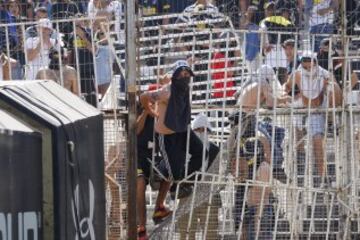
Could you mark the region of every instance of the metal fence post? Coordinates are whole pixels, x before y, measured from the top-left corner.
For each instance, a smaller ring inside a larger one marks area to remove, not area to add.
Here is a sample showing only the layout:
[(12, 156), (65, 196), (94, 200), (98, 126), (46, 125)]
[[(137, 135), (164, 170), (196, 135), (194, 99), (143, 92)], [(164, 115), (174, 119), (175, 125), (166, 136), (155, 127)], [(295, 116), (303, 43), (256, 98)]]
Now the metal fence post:
[(136, 8), (135, 10), (136, 0), (126, 0), (126, 11), (125, 15), (126, 27), (126, 75), (128, 98), (128, 140), (127, 151), (128, 169), (127, 173), (128, 195), (127, 207), (128, 217), (128, 239), (131, 240), (137, 239), (136, 206), (136, 180), (137, 168), (136, 133), (135, 129), (136, 125), (136, 90), (137, 92), (136, 83), (136, 41), (133, 40), (136, 39)]

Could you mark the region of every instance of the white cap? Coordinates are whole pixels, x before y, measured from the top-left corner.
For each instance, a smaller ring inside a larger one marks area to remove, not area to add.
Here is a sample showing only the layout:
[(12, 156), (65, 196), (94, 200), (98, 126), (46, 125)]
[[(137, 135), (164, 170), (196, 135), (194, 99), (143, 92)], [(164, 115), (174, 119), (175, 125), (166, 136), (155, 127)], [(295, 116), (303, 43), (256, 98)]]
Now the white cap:
[(46, 18), (42, 18), (44, 19), (40, 19), (38, 22), (38, 26), (37, 24), (38, 27), (47, 28), (52, 30), (53, 29), (52, 24), (50, 20)]
[(202, 114), (198, 114), (195, 118), (192, 123), (192, 129), (194, 130), (200, 128), (206, 128), (211, 131), (212, 129), (207, 117), (206, 116)]
[(317, 59), (317, 54), (314, 52), (307, 50), (306, 50), (302, 52), (301, 56), (301, 60), (304, 58), (309, 58), (315, 60)]

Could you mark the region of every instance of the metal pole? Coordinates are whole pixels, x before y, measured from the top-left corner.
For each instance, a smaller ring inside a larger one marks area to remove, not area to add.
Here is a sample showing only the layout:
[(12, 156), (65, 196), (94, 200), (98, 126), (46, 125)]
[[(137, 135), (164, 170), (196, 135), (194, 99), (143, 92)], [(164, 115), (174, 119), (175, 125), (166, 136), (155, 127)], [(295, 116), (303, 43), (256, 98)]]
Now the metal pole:
[(135, 6), (137, 1), (131, 0), (126, 0), (126, 12), (125, 16), (126, 32), (126, 74), (125, 74), (127, 83), (128, 101), (128, 128), (127, 157), (128, 161), (127, 172), (128, 194), (127, 203), (128, 235), (128, 239), (131, 240), (137, 239), (137, 225), (136, 218), (137, 214), (136, 207), (136, 184), (137, 168), (136, 133), (135, 129), (136, 125), (136, 70), (136, 41), (133, 41), (137, 38), (136, 29), (136, 10)]

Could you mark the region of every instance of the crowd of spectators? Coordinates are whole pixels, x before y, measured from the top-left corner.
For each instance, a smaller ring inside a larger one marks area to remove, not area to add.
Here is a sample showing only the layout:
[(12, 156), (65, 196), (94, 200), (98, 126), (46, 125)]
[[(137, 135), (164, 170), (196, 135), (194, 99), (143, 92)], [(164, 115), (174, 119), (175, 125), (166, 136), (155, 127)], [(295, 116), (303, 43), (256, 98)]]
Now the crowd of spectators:
[[(1, 68), (1, 79), (33, 79), (40, 78), (37, 74), (40, 69), (47, 68), (51, 69), (42, 77), (54, 76), (55, 80), (60, 83), (71, 82), (68, 86), (80, 83), (75, 89), (79, 89), (85, 99), (94, 105), (97, 103), (96, 94), (104, 95), (111, 79), (118, 69), (114, 66), (115, 56), (110, 47), (106, 36), (109, 30), (116, 33), (116, 41), (123, 47), (125, 42), (124, 27), (124, 3), (120, 0), (92, 0), (88, 1), (72, 0), (0, 0), (0, 24), (10, 24), (8, 28), (0, 27), (0, 53), (4, 55), (2, 64), (8, 68)], [(177, 19), (176, 23), (187, 23), (195, 17), (194, 12), (202, 11), (206, 12), (201, 17), (205, 19), (214, 19), (221, 14), (229, 16), (235, 30), (248, 30), (243, 41), (246, 64), (248, 72), (255, 72), (260, 64), (260, 56), (263, 55), (264, 61), (275, 69), (279, 76), (282, 83), (287, 76), (287, 60), (283, 43), (293, 36), (291, 32), (307, 31), (314, 34), (331, 34), (337, 32), (337, 26), (342, 23), (339, 14), (340, 5), (339, 0), (205, 0), (201, 1), (187, 0), (182, 1), (170, 0), (139, 0), (139, 7), (142, 16), (153, 16), (176, 13), (185, 13)], [(355, 1), (347, 1), (346, 14), (348, 24), (347, 33), (353, 33), (358, 20), (359, 6)], [(93, 19), (97, 17), (113, 20), (113, 25), (105, 29), (100, 20), (94, 21), (85, 20), (72, 22), (63, 19), (88, 17)], [(66, 66), (71, 71), (77, 73), (70, 80), (60, 73), (48, 72)], [(168, 24), (170, 20), (165, 17), (160, 20), (152, 20), (145, 23), (144, 27)], [(315, 52), (319, 51), (321, 40), (327, 36), (315, 36), (312, 46)], [(257, 30), (277, 32), (290, 32), (279, 37), (276, 33), (267, 34), (262, 38)], [(150, 65), (157, 65), (157, 58), (149, 59)], [(218, 52), (211, 58), (216, 59), (225, 55)], [(149, 31), (150, 36), (158, 35), (158, 31)], [(67, 49), (57, 54), (51, 53), (60, 49)], [(221, 68), (219, 64), (214, 64), (213, 69)], [(60, 56), (60, 59), (50, 59), (51, 56)], [(215, 80), (219, 80), (219, 74), (214, 74)], [(220, 97), (223, 95), (214, 93), (213, 97)], [(230, 66), (237, 65), (233, 62), (229, 62)], [(61, 20), (57, 25), (53, 20)], [(197, 36), (196, 41), (204, 40)], [(230, 81), (228, 87), (234, 86)], [(26, 22), (26, 25), (16, 24)], [(230, 72), (228, 78), (234, 74)], [(201, 67), (197, 70), (205, 70)], [(181, 39), (185, 41), (190, 39)]]
[[(332, 62), (329, 57), (343, 56), (342, 46), (337, 44), (330, 48), (330, 34), (341, 33), (337, 26), (344, 24), (338, 10), (343, 7), (339, 0), (178, 0), (139, 0), (140, 16), (149, 17), (183, 12), (173, 21), (165, 17), (148, 20), (141, 26), (149, 28), (174, 23), (186, 26), (173, 31), (192, 33), (194, 29), (204, 32), (204, 29), (225, 29), (210, 35), (213, 40), (218, 40), (214, 44), (209, 41), (209, 33), (189, 35), (170, 40), (174, 45), (172, 52), (183, 53), (187, 59), (189, 52), (198, 52), (188, 61), (201, 62), (194, 64), (194, 72), (212, 70), (211, 74), (196, 74), (192, 80), (196, 83), (207, 82), (211, 77), (212, 84), (206, 86), (206, 90), (212, 90), (201, 95), (223, 102), (224, 98), (231, 98), (236, 95), (236, 83), (234, 79), (237, 73), (233, 70), (241, 60), (240, 55), (245, 61), (245, 72), (251, 74), (259, 72), (259, 67), (266, 63), (265, 71), (274, 79), (275, 73), (280, 85), (287, 84), (289, 94), (299, 94), (300, 89), (291, 89), (292, 84), (290, 76), (294, 75), (295, 86), (307, 85), (308, 75), (301, 75), (309, 68), (320, 69), (324, 76), (320, 79), (323, 87), (328, 79), (328, 70), (333, 66), (334, 74), (340, 88), (344, 88), (342, 66), (343, 62), (337, 58)], [(93, 105), (97, 105), (98, 97), (105, 94), (110, 83), (119, 70), (116, 61), (117, 53), (110, 42), (110, 33), (116, 33), (112, 36), (119, 49), (125, 49), (124, 20), (125, 11), (124, 2), (120, 0), (93, 0), (87, 1), (65, 0), (0, 0), (0, 25), (0, 34), (0, 80), (18, 80), (49, 79), (54, 80)], [(256, 81), (250, 78), (239, 98), (246, 105), (256, 106), (258, 89), (256, 84), (260, 84), (265, 98), (264, 103), (273, 106), (275, 101), (271, 95), (272, 89), (267, 77)], [(354, 34), (360, 12), (360, 4), (351, 0), (346, 2), (346, 34)], [(311, 35), (309, 46), (311, 53), (300, 58), (298, 50), (303, 36), (293, 34), (302, 32), (321, 35)], [(321, 118), (312, 118), (313, 122), (319, 122), (323, 125), (313, 131), (314, 142), (321, 146), (323, 139), (317, 136), (323, 134), (325, 121)], [(153, 67), (171, 60), (157, 57), (146, 57), (145, 65)], [(324, 175), (322, 150), (314, 153), (318, 163), (320, 176)], [(170, 214), (163, 206), (165, 196), (160, 196), (157, 210), (166, 217)], [(351, 83), (353, 88), (359, 80), (353, 70), (358, 66), (351, 66)], [(159, 35), (159, 31), (155, 28), (147, 32), (146, 38)], [(142, 54), (147, 55), (156, 54), (159, 50), (155, 46)], [(243, 52), (237, 49), (237, 37), (241, 39)], [(198, 83), (192, 89), (200, 92), (205, 89)], [(155, 41), (151, 40), (146, 47), (160, 45)], [(231, 24), (217, 23), (225, 19), (231, 19)], [(317, 97), (321, 103), (323, 93), (320, 88)], [(240, 36), (235, 36), (234, 31), (227, 31), (233, 27)], [(142, 189), (144, 198), (145, 182), (141, 182)], [(306, 92), (308, 98), (314, 100), (313, 95)], [(212, 23), (202, 23), (203, 19), (213, 21)], [(142, 147), (148, 148), (146, 139)], [(154, 96), (154, 103), (159, 96)], [(145, 207), (143, 200), (140, 206)], [(149, 136), (154, 137), (151, 130)], [(140, 217), (145, 221), (145, 215)], [(178, 46), (179, 41), (184, 45)]]

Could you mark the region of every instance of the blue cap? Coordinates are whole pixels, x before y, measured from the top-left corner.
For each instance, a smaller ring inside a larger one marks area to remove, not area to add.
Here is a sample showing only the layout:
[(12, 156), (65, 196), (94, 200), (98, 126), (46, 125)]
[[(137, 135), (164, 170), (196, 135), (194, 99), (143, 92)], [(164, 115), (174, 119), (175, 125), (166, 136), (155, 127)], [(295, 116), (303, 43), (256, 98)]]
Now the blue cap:
[(186, 60), (179, 60), (175, 62), (173, 68), (173, 72), (172, 76), (174, 77), (175, 76), (182, 70), (187, 70), (190, 74), (190, 75), (194, 77), (195, 76), (191, 68)]

